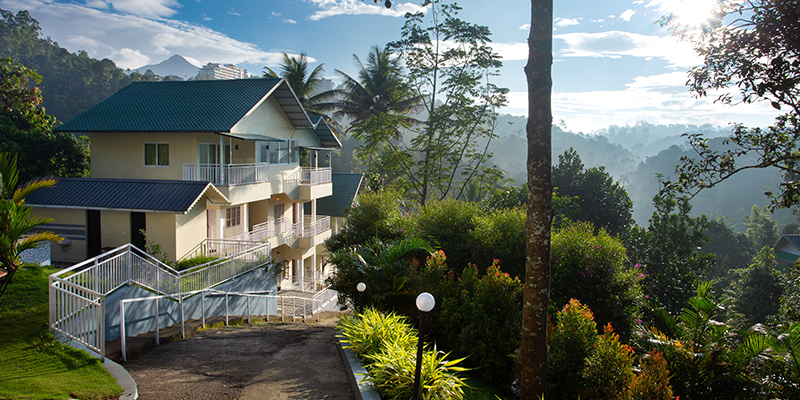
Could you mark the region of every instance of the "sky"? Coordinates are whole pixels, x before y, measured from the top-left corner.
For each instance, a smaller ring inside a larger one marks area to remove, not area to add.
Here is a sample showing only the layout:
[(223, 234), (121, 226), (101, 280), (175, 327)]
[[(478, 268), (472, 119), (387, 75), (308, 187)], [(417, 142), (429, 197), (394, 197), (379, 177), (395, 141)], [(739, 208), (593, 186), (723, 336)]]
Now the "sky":
[[(89, 0), (84, 1), (0, 0), (0, 8), (14, 12), (26, 9), (40, 24), (43, 34), (71, 52), (85, 50), (94, 59), (108, 58), (125, 70), (158, 63), (178, 53), (199, 66), (210, 62), (235, 64), (261, 76), (264, 66), (277, 67), (284, 52), (293, 55), (306, 52), (313, 61), (312, 68), (322, 62), (326, 77), (337, 80), (335, 69), (356, 77), (353, 55), (365, 59), (371, 47), (399, 39), (406, 12), (424, 11), (419, 1), (394, 0), (391, 9), (368, 0)], [(590, 133), (612, 125), (632, 125), (640, 121), (656, 124), (685, 124), (725, 126), (737, 122), (750, 126), (768, 126), (777, 114), (767, 103), (730, 105), (714, 103), (714, 98), (696, 98), (686, 89), (687, 71), (701, 62), (689, 43), (680, 41), (655, 22), (665, 13), (672, 12), (687, 21), (702, 20), (708, 13), (705, 0), (556, 0), (554, 6), (553, 121), (572, 131)], [(522, 68), (526, 65), (531, 3), (526, 0), (461, 0), (459, 17), (468, 22), (488, 26), (492, 33), (492, 48), (503, 58), (504, 66), (493, 82), (509, 89), (509, 105), (500, 112), (523, 116), (527, 115), (526, 79)]]

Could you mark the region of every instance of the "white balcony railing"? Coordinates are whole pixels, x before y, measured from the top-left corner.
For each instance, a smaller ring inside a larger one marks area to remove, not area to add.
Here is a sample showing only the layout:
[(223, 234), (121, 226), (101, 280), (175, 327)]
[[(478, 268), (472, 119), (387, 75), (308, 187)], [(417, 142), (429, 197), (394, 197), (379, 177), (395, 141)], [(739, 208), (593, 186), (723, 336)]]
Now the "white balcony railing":
[(229, 238), (229, 240), (258, 241), (264, 241), (271, 237), (273, 237), (290, 230), (291, 224), (283, 218), (279, 218), (254, 225), (251, 231)]
[(300, 177), (298, 183), (301, 186), (311, 186), (326, 183), (330, 183), (332, 180), (332, 173), (331, 168), (307, 168), (303, 167), (300, 171)]
[(252, 164), (229, 164), (225, 165), (213, 164), (183, 164), (183, 180), (196, 181), (207, 181), (216, 185), (227, 185), (229, 186), (269, 181), (269, 163), (254, 163)]
[(311, 238), (320, 234), (330, 229), (330, 216), (317, 216), (316, 220), (313, 220), (311, 216), (305, 216), (302, 224), (298, 223), (293, 225), (293, 233), (296, 238)]

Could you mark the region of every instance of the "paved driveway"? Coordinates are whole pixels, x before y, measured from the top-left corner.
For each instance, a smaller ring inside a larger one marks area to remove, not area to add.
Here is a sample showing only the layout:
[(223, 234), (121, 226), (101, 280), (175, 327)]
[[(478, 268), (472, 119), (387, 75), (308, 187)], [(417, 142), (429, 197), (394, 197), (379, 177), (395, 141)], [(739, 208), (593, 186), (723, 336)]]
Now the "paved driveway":
[(207, 329), (198, 332), (189, 338), (159, 346), (124, 365), (136, 382), (141, 400), (198, 399), (277, 399), (354, 399), (342, 361), (338, 353), (333, 319), (313, 324), (291, 323)]

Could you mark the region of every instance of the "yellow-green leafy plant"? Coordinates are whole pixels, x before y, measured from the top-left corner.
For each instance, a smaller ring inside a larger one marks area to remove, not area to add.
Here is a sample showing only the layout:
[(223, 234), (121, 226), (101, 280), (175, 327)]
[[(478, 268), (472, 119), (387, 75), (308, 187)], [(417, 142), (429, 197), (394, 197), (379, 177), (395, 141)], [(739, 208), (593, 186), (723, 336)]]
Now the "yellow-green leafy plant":
[(349, 349), (359, 356), (363, 356), (380, 352), (388, 344), (398, 345), (404, 348), (414, 348), (418, 338), (415, 331), (411, 327), (406, 317), (398, 315), (392, 312), (384, 314), (379, 312), (373, 308), (368, 308), (359, 314), (340, 318), (337, 328), (342, 332), (342, 342), (346, 343), (345, 347)]
[[(412, 397), (414, 384), (416, 361), (415, 347), (403, 346), (396, 343), (385, 345), (382, 352), (366, 355), (368, 366), (368, 375), (366, 379), (374, 384), (383, 399), (408, 399)], [(448, 354), (437, 350), (435, 346), (432, 350), (424, 351), (421, 364), (420, 385), (421, 390), (420, 399), (431, 400), (463, 399), (466, 383), (456, 374), (467, 369), (456, 365), (464, 359), (446, 360)]]

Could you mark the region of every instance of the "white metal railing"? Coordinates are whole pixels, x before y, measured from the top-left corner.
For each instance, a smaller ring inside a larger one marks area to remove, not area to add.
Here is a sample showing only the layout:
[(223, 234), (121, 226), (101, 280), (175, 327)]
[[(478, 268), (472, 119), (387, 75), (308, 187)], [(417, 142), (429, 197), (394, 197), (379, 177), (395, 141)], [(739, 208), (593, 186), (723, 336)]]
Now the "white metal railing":
[(229, 185), (229, 186), (269, 181), (269, 163), (233, 164), (206, 164), (188, 163), (183, 165), (183, 180), (196, 181), (207, 181), (216, 185)]
[[(291, 317), (293, 322), (296, 318), (303, 317), (303, 322), (307, 322), (307, 317), (315, 315), (319, 323), (319, 313), (325, 306), (329, 304), (332, 298), (337, 298), (337, 293), (328, 287), (311, 298), (292, 296), (281, 296), (265, 294), (259, 294), (221, 291), (209, 288), (188, 293), (183, 293), (184, 297), (192, 296), (199, 293), (201, 301), (202, 328), (206, 328), (206, 317), (214, 317), (218, 315), (208, 315), (205, 306), (205, 297), (210, 296), (225, 296), (225, 326), (229, 323), (230, 314), (228, 305), (230, 296), (247, 297), (246, 307), (247, 321), (251, 324), (251, 298), (259, 299), (263, 298), (266, 304), (264, 317), (268, 320), (271, 315), (269, 305), (272, 299), (276, 307), (277, 316), (280, 316), (281, 320), (285, 321), (287, 317)], [(153, 318), (155, 325), (155, 344), (159, 345), (160, 340), (159, 313), (158, 300), (169, 297), (163, 295), (140, 298), (120, 300), (120, 340), (122, 361), (127, 361), (126, 342), (125, 304), (144, 301), (155, 301)], [(185, 331), (183, 303), (181, 303), (181, 335), (185, 338)]]
[(293, 225), (293, 233), (296, 238), (311, 238), (320, 234), (330, 229), (330, 216), (319, 216), (314, 220), (309, 216), (305, 216), (302, 224), (298, 223)]
[(227, 239), (230, 240), (241, 240), (257, 242), (260, 241), (264, 241), (269, 238), (288, 231), (290, 225), (285, 218), (281, 218), (264, 222), (253, 226), (252, 230)]
[(316, 294), (313, 297), (315, 306), (314, 313), (318, 315), (324, 308), (334, 301), (338, 301), (338, 292), (334, 291), (330, 286), (326, 286)]
[(321, 184), (326, 183), (330, 183), (332, 180), (332, 171), (330, 167), (318, 168), (312, 168), (302, 167), (300, 170), (300, 174), (298, 182), (299, 186), (309, 186)]
[(50, 318), (50, 329), (77, 341), (98, 352), (104, 361), (105, 355), (105, 298), (119, 287), (134, 283), (149, 289), (160, 295), (173, 298), (181, 302), (187, 292), (207, 289), (262, 266), (270, 261), (271, 247), (269, 243), (240, 241), (235, 245), (224, 247), (211, 240), (204, 250), (214, 249), (224, 257), (186, 271), (179, 272), (132, 245), (126, 244), (103, 254), (52, 274), (49, 278)]
[(213, 256), (222, 258), (248, 250), (263, 244), (263, 241), (248, 240), (243, 234), (236, 237), (220, 239), (216, 238), (209, 238), (205, 239), (184, 255), (181, 259), (186, 259), (201, 256)]

